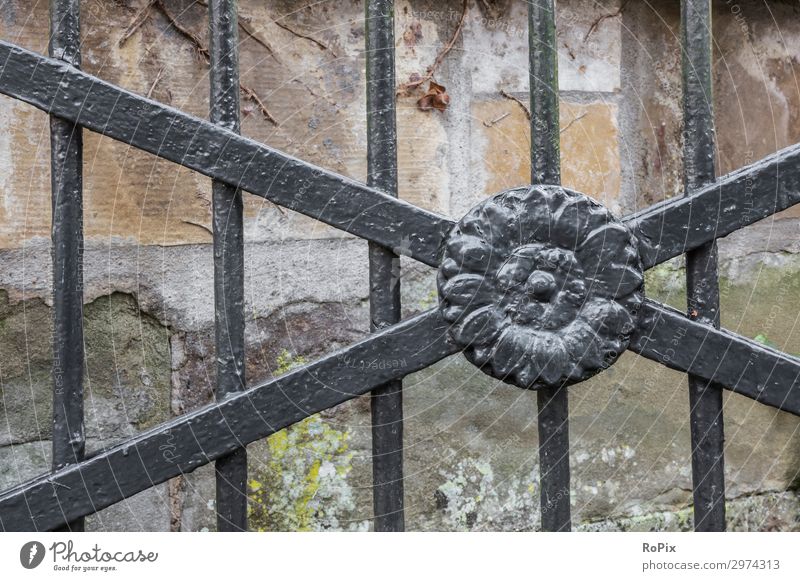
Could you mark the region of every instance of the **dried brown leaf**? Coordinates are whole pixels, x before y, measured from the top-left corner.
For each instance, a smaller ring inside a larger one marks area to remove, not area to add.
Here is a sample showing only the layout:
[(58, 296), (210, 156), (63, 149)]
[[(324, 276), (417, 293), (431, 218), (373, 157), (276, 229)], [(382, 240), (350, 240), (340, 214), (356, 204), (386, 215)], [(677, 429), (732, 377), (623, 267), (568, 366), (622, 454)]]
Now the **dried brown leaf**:
[(417, 102), (418, 107), (424, 111), (435, 109), (442, 112), (446, 110), (450, 101), (450, 97), (447, 93), (445, 87), (431, 80), (427, 91), (424, 96), (420, 98)]

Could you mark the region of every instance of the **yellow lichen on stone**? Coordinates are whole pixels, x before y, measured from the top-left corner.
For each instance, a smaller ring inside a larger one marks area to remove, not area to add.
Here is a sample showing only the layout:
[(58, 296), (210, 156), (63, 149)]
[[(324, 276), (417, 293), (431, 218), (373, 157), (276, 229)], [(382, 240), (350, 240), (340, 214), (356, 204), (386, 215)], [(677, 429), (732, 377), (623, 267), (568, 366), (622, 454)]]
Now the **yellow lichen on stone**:
[[(335, 429), (319, 415), (313, 415), (267, 438), (267, 457), (254, 465), (249, 482), (250, 509), (249, 514), (250, 528), (259, 531), (308, 531), (338, 529), (343, 528), (339, 518), (356, 508), (347, 477), (352, 468), (353, 453), (349, 449), (350, 432)], [(305, 359), (283, 351), (277, 359), (276, 376), (284, 374), (294, 368), (305, 364)], [(364, 528), (367, 523), (355, 523), (349, 528)]]

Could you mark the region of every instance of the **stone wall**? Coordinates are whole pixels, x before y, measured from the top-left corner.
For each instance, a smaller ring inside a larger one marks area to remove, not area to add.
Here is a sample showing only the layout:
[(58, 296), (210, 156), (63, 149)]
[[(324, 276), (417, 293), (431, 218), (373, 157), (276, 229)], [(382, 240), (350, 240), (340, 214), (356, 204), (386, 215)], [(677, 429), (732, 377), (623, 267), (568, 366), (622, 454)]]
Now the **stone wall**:
[[(210, 401), (214, 372), (210, 180), (88, 131), (85, 135), (85, 259), (88, 449), (96, 449)], [(558, 34), (563, 182), (623, 215), (681, 192), (679, 2), (559, 0)], [(457, 356), (405, 381), (407, 528), (421, 530), (518, 530), (538, 527), (538, 468), (535, 395), (492, 380)], [(451, 97), (446, 111), (420, 111), (422, 90), (398, 97), (400, 197), (456, 218), (486, 196), (529, 181), (529, 137), (527, 113), (515, 98), (528, 98), (525, 3), (517, 0), (468, 0), (461, 33), (434, 76)], [(240, 0), (241, 80), (253, 97), (242, 96), (243, 134), (362, 181), (366, 178), (363, 2), (351, 0), (304, 3), (285, 0)], [(690, 528), (691, 481), (686, 377), (627, 353), (607, 372), (571, 389), (572, 489), (576, 525), (586, 529)], [(26, 105), (2, 96), (0, 146), (0, 389), (0, 489), (47, 470), (50, 442), (50, 363), (49, 148), (47, 116)], [(246, 197), (247, 373), (251, 382), (267, 379), (364, 336), (368, 328), (366, 243), (257, 198)], [(800, 22), (795, 4), (770, 0), (721, 0), (715, 3), (715, 95), (719, 172), (728, 172), (800, 139), (800, 90), (797, 83)], [(363, 397), (249, 447), (254, 529), (369, 529), (371, 520), (369, 408)], [(142, 14), (147, 0), (86, 0), (83, 13), (83, 67), (90, 73), (202, 117), (208, 112), (207, 23), (203, 6), (193, 0), (167, 0)], [(722, 318), (725, 327), (800, 354), (800, 239), (795, 208), (721, 241)], [(800, 529), (800, 436), (798, 419), (726, 393), (726, 467), (732, 529)], [(213, 468), (206, 467), (106, 509), (88, 521), (94, 529), (213, 530)], [(398, 0), (396, 14), (398, 83), (425, 73), (462, 21), (462, 1)], [(47, 2), (0, 1), (0, 37), (40, 52), (47, 52)], [(432, 269), (403, 261), (402, 292), (407, 315), (437, 303)], [(679, 259), (647, 273), (647, 295), (684, 308), (683, 264)]]

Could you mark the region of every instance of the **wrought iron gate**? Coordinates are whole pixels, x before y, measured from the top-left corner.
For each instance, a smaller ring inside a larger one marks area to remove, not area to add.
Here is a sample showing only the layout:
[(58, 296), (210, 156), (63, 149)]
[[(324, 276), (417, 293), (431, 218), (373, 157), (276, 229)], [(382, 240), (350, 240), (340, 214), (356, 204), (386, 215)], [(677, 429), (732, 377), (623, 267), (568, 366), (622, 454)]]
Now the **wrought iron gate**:
[[(531, 185), (492, 196), (456, 222), (397, 199), (393, 1), (367, 0), (366, 36), (369, 181), (366, 185), (307, 163), (239, 135), (236, 0), (210, 0), (211, 121), (205, 121), (117, 87), (80, 71), (79, 0), (51, 0), (51, 38), (49, 58), (0, 40), (0, 92), (33, 105), (51, 116), (54, 300), (54, 352), (53, 471), (0, 493), (0, 525), (3, 530), (82, 529), (82, 517), (204, 464), (216, 461), (218, 529), (246, 529), (246, 445), (359, 395), (372, 393), (375, 530), (403, 530), (402, 377), (460, 351), (485, 373), (539, 393), (542, 529), (561, 532), (571, 528), (569, 491), (568, 386), (606, 369), (627, 349), (689, 375), (695, 529), (720, 531), (725, 528), (722, 387), (800, 416), (800, 360), (720, 328), (715, 240), (800, 202), (800, 145), (792, 146), (729, 175), (715, 179), (711, 79), (710, 0), (682, 0), (685, 194), (619, 220), (587, 196), (560, 187), (554, 0), (529, 1), (531, 133)], [(87, 457), (84, 453), (83, 410), (81, 131), (84, 127), (197, 171), (213, 179), (217, 383), (216, 402)], [(242, 189), (370, 241), (371, 337), (265, 384), (245, 388), (244, 357)], [(414, 259), (438, 269), (439, 307), (401, 322), (393, 249), (400, 248)], [(643, 270), (686, 252), (689, 316), (644, 297)], [(402, 369), (367, 365), (387, 355), (410, 363)], [(342, 359), (366, 365), (338, 365)]]

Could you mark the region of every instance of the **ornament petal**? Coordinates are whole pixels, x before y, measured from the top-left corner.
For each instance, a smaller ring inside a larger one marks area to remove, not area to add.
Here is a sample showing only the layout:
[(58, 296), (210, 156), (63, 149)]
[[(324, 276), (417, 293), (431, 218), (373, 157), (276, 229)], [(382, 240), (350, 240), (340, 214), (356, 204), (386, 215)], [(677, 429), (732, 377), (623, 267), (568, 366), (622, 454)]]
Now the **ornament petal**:
[(524, 360), (525, 354), (533, 340), (531, 332), (520, 326), (516, 325), (509, 325), (502, 333), (496, 343), (492, 355), (492, 363), (495, 376), (501, 378), (506, 378), (524, 364)]
[(453, 325), (451, 329), (451, 333), (456, 342), (463, 345), (484, 345), (492, 342), (501, 330), (501, 319), (497, 314), (493, 306), (487, 306), (471, 312), (465, 316), (462, 320)]
[(483, 276), (476, 274), (460, 274), (448, 280), (441, 288), (441, 297), (450, 304), (465, 305), (469, 305), (473, 307), (478, 307), (493, 303), (495, 299), (494, 289), (492, 283)]

